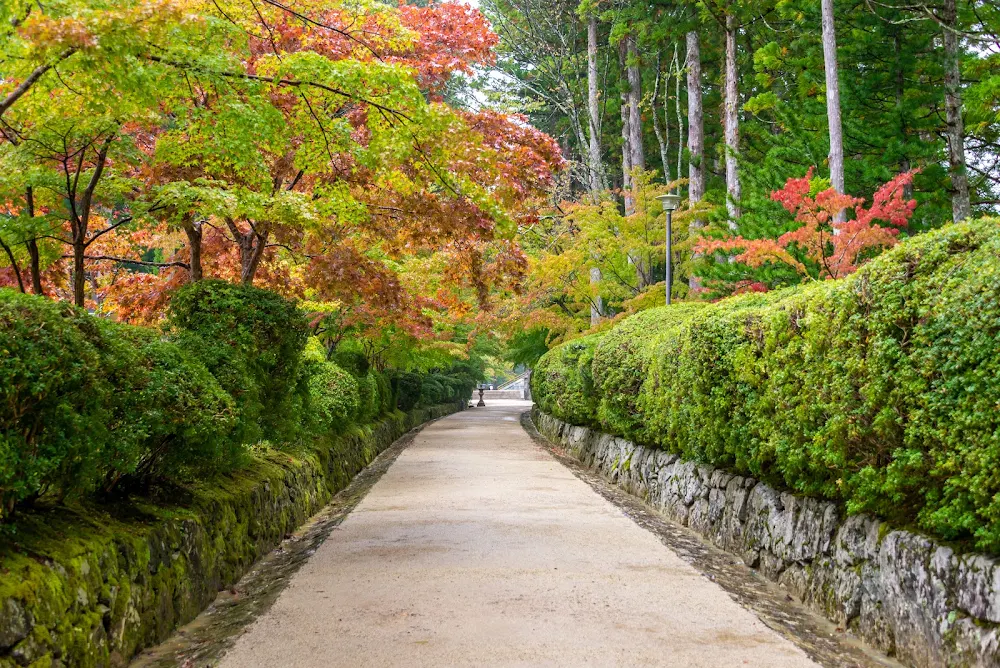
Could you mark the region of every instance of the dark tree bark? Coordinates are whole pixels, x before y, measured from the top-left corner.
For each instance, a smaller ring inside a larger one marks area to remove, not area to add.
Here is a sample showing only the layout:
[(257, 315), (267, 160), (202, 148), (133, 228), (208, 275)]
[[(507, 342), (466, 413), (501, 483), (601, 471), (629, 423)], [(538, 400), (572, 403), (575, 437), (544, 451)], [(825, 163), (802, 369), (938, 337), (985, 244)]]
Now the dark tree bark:
[(187, 237), (189, 252), (189, 281), (196, 282), (203, 279), (202, 257), (202, 247), (203, 231), (200, 224), (195, 222), (193, 214), (186, 214), (182, 220), (182, 225)]
[[(30, 260), (29, 268), (31, 279), (33, 293), (37, 295), (43, 295), (44, 293), (41, 281), (40, 258), (40, 254), (36, 238), (31, 238), (26, 243), (27, 248)], [(34, 207), (33, 188), (29, 185), (26, 189), (26, 206), (29, 217), (34, 218), (35, 212)]]

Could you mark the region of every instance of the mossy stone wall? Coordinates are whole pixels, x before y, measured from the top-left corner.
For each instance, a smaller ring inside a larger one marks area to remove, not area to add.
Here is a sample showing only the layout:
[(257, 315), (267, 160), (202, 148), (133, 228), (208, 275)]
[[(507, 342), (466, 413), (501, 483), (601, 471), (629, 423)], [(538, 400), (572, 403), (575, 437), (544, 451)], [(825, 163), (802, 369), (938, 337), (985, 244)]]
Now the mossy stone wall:
[(330, 501), (363, 468), (408, 430), (429, 420), (461, 410), (461, 402), (400, 413), (341, 437), (312, 453), (296, 455), (274, 451), (245, 470), (182, 490), (189, 497), (174, 505), (149, 505), (110, 510), (96, 506), (57, 509), (28, 515), (0, 545), (0, 668), (15, 666), (123, 666), (142, 649), (164, 640), (175, 628), (189, 621), (214, 600), (219, 591), (236, 583), (255, 562)]

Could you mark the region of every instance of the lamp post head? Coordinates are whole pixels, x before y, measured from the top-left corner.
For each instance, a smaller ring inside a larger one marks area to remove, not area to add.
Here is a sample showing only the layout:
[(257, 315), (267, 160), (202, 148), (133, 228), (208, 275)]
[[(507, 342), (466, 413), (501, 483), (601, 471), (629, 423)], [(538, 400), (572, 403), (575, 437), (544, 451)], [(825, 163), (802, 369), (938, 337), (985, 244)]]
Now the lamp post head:
[(679, 207), (681, 199), (679, 195), (672, 193), (668, 193), (658, 196), (657, 198), (661, 203), (665, 212), (671, 212)]

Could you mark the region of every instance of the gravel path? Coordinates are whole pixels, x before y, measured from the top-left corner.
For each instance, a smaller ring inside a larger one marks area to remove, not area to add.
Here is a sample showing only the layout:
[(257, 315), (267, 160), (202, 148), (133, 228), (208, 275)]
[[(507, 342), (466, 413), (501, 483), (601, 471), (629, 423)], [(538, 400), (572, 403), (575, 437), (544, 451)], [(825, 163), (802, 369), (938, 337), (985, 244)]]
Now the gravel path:
[(426, 427), (354, 510), (298, 572), (270, 610), (251, 625), (220, 664), (226, 668), (300, 666), (676, 666), (757, 666), (771, 668), (815, 666), (800, 649), (766, 625), (531, 441), (518, 422), (526, 402), (499, 402), (489, 407), (462, 412)]

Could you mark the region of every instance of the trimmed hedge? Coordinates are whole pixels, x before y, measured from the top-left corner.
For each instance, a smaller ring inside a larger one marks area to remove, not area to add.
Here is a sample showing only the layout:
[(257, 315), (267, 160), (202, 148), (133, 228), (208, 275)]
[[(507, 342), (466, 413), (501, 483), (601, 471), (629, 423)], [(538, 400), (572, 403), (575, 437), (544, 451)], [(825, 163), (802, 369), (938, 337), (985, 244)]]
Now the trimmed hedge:
[(299, 366), (308, 336), (308, 325), (304, 314), (290, 301), (267, 290), (215, 280), (204, 280), (182, 286), (170, 300), (169, 325), (180, 344), (197, 355), (235, 401), (239, 410), (241, 439), (250, 442), (268, 438), (278, 441), (293, 437), (297, 422), (294, 409), (301, 401), (304, 388), (300, 381)]
[(849, 513), (872, 512), (899, 526), (914, 526), (944, 540), (959, 541), (996, 554), (1000, 547), (1000, 221), (993, 219), (953, 225), (906, 241), (845, 278), (762, 295), (744, 295), (700, 308), (665, 307), (630, 318), (604, 336), (577, 340), (551, 351), (541, 360), (533, 377), (533, 390), (540, 409), (572, 423), (589, 425), (803, 493), (841, 501)]
[(540, 359), (531, 376), (532, 396), (543, 412), (554, 415), (574, 424), (586, 426), (598, 426), (597, 412), (598, 408), (596, 390), (592, 373), (592, 364), (596, 347), (603, 337), (603, 333), (575, 339), (552, 350)]
[[(371, 369), (362, 355), (341, 355), (347, 370), (328, 360), (318, 342), (308, 342), (306, 320), (295, 304), (275, 294), (253, 287), (203, 280), (180, 289), (174, 297), (166, 332), (115, 323), (88, 315), (84, 311), (40, 297), (0, 289), (0, 522), (10, 517), (16, 505), (30, 503), (43, 495), (57, 500), (75, 493), (147, 493), (152, 483), (193, 479), (240, 467), (250, 461), (251, 448), (264, 441), (280, 449), (330, 439), (354, 426), (369, 425), (396, 409), (396, 395), (386, 376)], [(435, 375), (425, 404), (451, 402), (464, 380)], [(407, 412), (418, 404), (423, 378), (417, 374), (402, 374), (395, 390)]]

